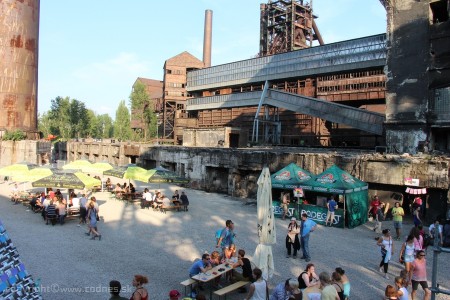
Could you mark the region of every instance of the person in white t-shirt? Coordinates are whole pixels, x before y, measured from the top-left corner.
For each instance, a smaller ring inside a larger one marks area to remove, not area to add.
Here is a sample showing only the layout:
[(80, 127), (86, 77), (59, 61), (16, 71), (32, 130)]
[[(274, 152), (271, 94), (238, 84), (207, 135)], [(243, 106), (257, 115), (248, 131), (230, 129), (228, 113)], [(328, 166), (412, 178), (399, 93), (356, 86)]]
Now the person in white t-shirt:
[(150, 207), (153, 200), (153, 196), (150, 191), (146, 188), (145, 188), (142, 196), (141, 203), (141, 209), (147, 208), (148, 209)]

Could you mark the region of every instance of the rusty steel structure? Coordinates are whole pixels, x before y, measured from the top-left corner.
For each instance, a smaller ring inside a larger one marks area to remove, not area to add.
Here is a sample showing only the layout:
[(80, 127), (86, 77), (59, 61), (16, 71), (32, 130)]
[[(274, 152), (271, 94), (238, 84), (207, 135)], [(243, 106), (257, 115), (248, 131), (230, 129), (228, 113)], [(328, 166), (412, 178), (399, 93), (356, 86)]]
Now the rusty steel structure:
[(38, 75), (38, 47), (39, 25), (39, 16), (40, 0), (2, 0), (0, 3), (0, 51), (1, 55), (0, 66), (0, 135), (2, 135), (7, 131), (21, 130), (31, 139), (37, 138), (37, 97)]
[(313, 15), (312, 1), (307, 2), (302, 0), (280, 0), (278, 1), (270, 1), (266, 4), (260, 4), (260, 49), (259, 56), (263, 56), (292, 51), (307, 48), (312, 46), (314, 40), (318, 40), (320, 45), (324, 44), (316, 23), (313, 19), (317, 18)]

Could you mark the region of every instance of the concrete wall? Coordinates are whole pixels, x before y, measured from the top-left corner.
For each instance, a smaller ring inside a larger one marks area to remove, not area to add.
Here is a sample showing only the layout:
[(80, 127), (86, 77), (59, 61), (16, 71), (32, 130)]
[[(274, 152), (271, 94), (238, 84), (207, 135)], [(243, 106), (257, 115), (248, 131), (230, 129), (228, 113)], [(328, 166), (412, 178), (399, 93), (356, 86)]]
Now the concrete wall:
[(20, 141), (0, 141), (0, 166), (2, 167), (10, 165), (16, 163), (25, 161), (30, 163), (34, 163), (38, 165), (46, 164), (50, 162), (51, 142), (46, 141), (26, 140)]

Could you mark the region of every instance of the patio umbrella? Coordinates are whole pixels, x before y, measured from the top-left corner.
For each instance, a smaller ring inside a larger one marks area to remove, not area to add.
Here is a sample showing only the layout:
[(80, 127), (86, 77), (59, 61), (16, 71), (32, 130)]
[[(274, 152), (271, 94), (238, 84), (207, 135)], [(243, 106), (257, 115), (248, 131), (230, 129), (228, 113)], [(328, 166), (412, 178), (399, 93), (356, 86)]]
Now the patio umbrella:
[(76, 189), (91, 188), (94, 186), (98, 186), (102, 183), (100, 180), (93, 178), (81, 172), (70, 173), (64, 172), (59, 173), (55, 173), (49, 176), (40, 179), (31, 183), (33, 187), (51, 187), (72, 189)]
[(256, 249), (253, 258), (253, 262), (263, 271), (263, 276), (266, 280), (272, 276), (274, 272), (274, 264), (273, 260), (272, 247), (271, 245), (276, 243), (275, 218), (272, 203), (272, 189), (270, 173), (268, 168), (264, 167), (257, 182), (258, 186), (257, 197), (257, 213), (258, 221), (257, 225), (258, 229), (259, 243)]
[(189, 182), (190, 181), (186, 178), (178, 175), (174, 172), (159, 166), (159, 167), (146, 171), (145, 173), (139, 174), (136, 180), (144, 182), (155, 183), (171, 183), (184, 184)]
[(8, 166), (4, 167), (0, 169), (0, 176), (7, 176), (11, 177), (24, 174), (30, 170), (36, 167), (37, 167), (37, 165), (32, 163), (26, 162), (21, 162)]
[(89, 160), (85, 159), (79, 159), (81, 160), (76, 160), (67, 164), (62, 167), (62, 169), (67, 170), (80, 170), (84, 172), (85, 169), (89, 168), (92, 164)]
[(12, 180), (19, 182), (33, 182), (45, 177), (49, 176), (53, 174), (53, 169), (49, 167), (38, 167), (33, 169), (32, 169), (23, 174), (16, 175), (12, 177)]
[(128, 164), (130, 165), (114, 167), (113, 169), (107, 170), (103, 172), (103, 175), (117, 177), (117, 178), (137, 180), (139, 180), (135, 178), (138, 178), (141, 174), (146, 172), (147, 170), (138, 166), (134, 164)]
[(84, 173), (103, 174), (104, 171), (110, 170), (114, 168), (114, 166), (107, 162), (99, 162), (92, 164), (89, 166), (84, 167), (82, 170)]

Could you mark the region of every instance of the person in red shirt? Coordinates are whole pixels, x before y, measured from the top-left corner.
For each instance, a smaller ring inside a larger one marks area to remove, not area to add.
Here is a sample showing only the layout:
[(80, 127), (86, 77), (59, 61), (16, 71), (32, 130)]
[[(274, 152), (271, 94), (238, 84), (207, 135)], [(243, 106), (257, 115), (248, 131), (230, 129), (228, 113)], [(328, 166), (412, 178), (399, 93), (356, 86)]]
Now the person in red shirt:
[(381, 203), (377, 195), (375, 195), (372, 200), (370, 204), (369, 212), (370, 212), (372, 216), (375, 216), (377, 212), (378, 208), (381, 204)]

